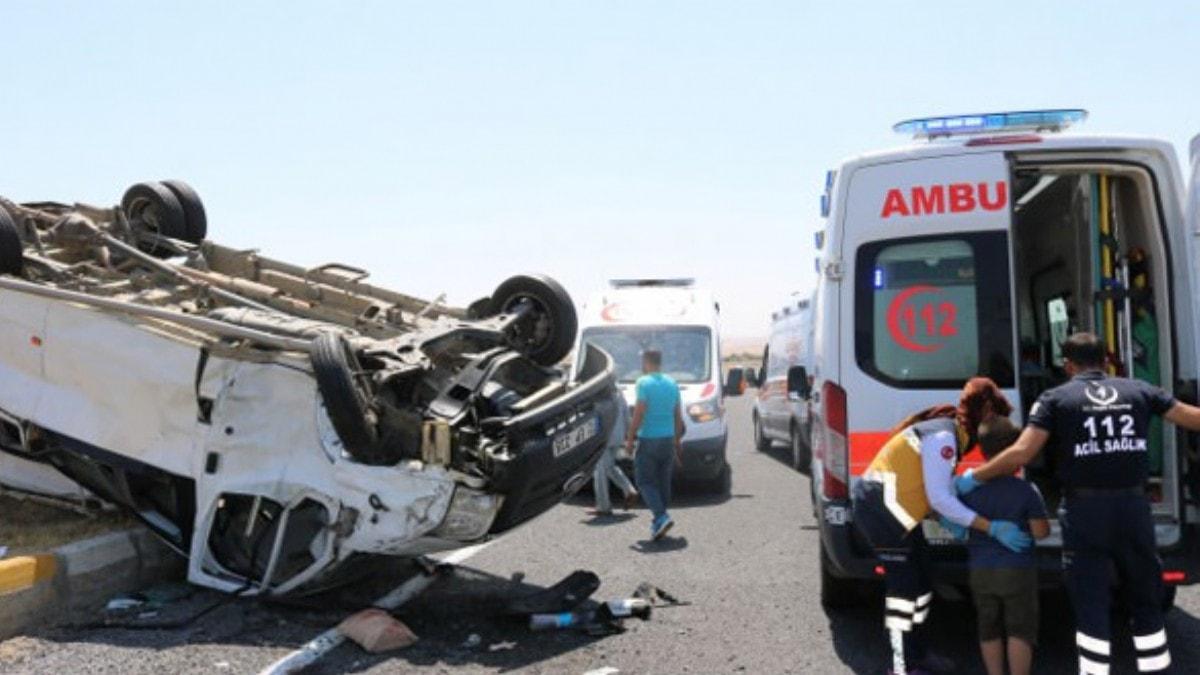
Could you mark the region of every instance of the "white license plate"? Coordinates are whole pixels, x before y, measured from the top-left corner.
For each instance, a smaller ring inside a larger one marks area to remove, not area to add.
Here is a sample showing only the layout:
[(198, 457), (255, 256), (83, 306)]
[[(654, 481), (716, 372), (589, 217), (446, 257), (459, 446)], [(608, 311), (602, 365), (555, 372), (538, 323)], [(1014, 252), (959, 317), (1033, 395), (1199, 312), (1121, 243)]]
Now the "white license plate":
[(552, 441), (553, 454), (556, 458), (567, 453), (598, 435), (600, 424), (599, 417), (591, 416), (581, 422), (554, 437)]

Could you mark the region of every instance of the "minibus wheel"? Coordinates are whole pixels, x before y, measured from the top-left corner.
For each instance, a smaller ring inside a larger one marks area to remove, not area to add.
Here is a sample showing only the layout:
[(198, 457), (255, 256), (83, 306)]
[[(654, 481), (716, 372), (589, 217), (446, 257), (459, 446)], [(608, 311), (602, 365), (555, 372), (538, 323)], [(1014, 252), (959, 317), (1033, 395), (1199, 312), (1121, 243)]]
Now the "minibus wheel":
[(343, 336), (333, 333), (322, 333), (310, 344), (310, 356), (319, 392), (330, 421), (345, 449), (352, 457), (364, 463), (377, 464), (385, 462), (387, 458), (378, 456), (378, 434), (374, 423), (375, 415), (371, 407), (369, 380), (352, 348)]
[(500, 284), (490, 298), (490, 314), (495, 315), (511, 313), (524, 308), (525, 314), (508, 329), (509, 342), (513, 348), (543, 366), (552, 366), (560, 362), (573, 348), (578, 326), (576, 311), (570, 296), (560, 284), (545, 275), (520, 275), (509, 278)]
[(187, 233), (185, 240), (195, 244), (202, 242), (207, 236), (207, 224), (206, 213), (202, 201), (194, 189), (184, 181), (173, 179), (161, 182), (178, 200), (183, 210), (185, 218)]
[[(179, 200), (171, 190), (161, 183), (152, 182), (134, 184), (125, 193), (121, 202), (122, 209), (136, 231), (141, 230), (167, 238), (191, 241), (184, 209)], [(172, 254), (168, 248), (151, 242), (141, 242), (139, 248), (157, 257), (168, 257)]]

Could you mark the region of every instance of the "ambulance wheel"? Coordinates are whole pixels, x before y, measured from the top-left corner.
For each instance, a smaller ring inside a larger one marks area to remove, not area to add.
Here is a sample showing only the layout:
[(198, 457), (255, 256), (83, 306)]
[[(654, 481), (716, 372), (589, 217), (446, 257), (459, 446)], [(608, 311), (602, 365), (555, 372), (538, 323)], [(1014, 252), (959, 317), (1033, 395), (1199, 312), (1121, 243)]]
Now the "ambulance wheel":
[[(184, 209), (179, 200), (171, 190), (162, 183), (147, 182), (133, 185), (125, 193), (121, 202), (121, 206), (131, 224), (152, 234), (168, 238), (189, 241), (190, 234)], [(146, 252), (159, 257), (169, 257), (171, 253), (168, 249), (151, 241), (140, 243), (139, 247)]]
[(23, 245), (16, 225), (12, 216), (0, 205), (0, 274), (7, 274), (19, 277), (23, 270)]
[(710, 480), (706, 486), (711, 494), (719, 496), (727, 496), (731, 494), (732, 490), (732, 468), (726, 461), (718, 474), (718, 475)]
[(761, 419), (756, 412), (753, 416), (753, 431), (755, 448), (760, 452), (766, 452), (770, 450), (772, 445), (771, 441), (765, 436), (763, 432)]
[(807, 475), (811, 472), (811, 453), (809, 449), (809, 445), (799, 425), (793, 423), (789, 434), (790, 442), (792, 468)]
[(184, 213), (187, 232), (186, 241), (197, 244), (204, 240), (207, 234), (207, 224), (206, 213), (201, 199), (192, 187), (184, 181), (172, 179), (161, 181), (179, 201)]
[(820, 598), (822, 606), (830, 610), (850, 609), (864, 606), (867, 602), (867, 595), (864, 591), (864, 584), (856, 580), (837, 577), (830, 572), (832, 565), (822, 544), (819, 548), (821, 581), (820, 590)]
[(375, 415), (371, 408), (370, 384), (357, 357), (344, 337), (334, 333), (323, 333), (310, 344), (310, 356), (319, 393), (330, 421), (345, 449), (352, 457), (364, 463), (378, 464), (388, 460), (377, 451), (378, 439), (375, 423)]
[(550, 366), (557, 364), (570, 352), (574, 344), (578, 324), (574, 305), (569, 295), (562, 286), (552, 279), (542, 275), (518, 275), (510, 278), (500, 284), (492, 295), (490, 301), (491, 315), (499, 315), (511, 312), (528, 302), (532, 309), (508, 329), (510, 346), (541, 365)]

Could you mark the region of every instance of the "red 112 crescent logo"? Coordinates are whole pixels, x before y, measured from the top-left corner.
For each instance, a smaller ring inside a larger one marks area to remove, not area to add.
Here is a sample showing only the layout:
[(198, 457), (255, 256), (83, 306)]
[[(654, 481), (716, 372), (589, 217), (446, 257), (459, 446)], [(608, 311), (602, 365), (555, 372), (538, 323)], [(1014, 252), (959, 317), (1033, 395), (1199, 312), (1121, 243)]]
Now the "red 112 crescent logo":
[(958, 336), (957, 319), (958, 308), (953, 302), (935, 297), (942, 293), (942, 289), (927, 285), (917, 285), (905, 289), (898, 293), (888, 306), (886, 320), (889, 336), (902, 348), (912, 352), (931, 353), (940, 350), (949, 339)]

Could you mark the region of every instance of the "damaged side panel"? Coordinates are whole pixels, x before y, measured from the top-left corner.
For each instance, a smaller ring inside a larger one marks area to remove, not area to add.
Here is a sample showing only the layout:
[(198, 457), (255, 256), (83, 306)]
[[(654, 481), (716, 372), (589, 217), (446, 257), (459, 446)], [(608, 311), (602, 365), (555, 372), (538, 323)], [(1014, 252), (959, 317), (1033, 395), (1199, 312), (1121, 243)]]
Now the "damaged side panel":
[(98, 497), (122, 505), (189, 560), (190, 581), (230, 592), (279, 594), (315, 590), (344, 578), (374, 555), (410, 556), (461, 547), (507, 531), (542, 514), (586, 482), (622, 404), (614, 386), (612, 358), (590, 346), (574, 380), (556, 367), (573, 347), (577, 325), (574, 304), (560, 284), (541, 275), (515, 275), (463, 310), (364, 283), (368, 272), (335, 262), (307, 268), (209, 242), (202, 204), (190, 188), (168, 181), (136, 184), (115, 207), (0, 200), (0, 452), (55, 468)]

